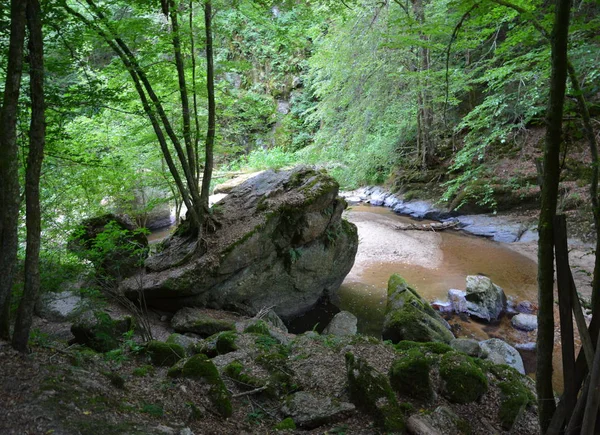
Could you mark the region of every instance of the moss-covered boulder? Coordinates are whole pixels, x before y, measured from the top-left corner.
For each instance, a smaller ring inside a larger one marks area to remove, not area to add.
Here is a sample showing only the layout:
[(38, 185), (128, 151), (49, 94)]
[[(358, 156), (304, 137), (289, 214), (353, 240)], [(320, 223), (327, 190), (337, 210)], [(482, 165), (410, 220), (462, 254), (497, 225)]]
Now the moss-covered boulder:
[(181, 346), (185, 349), (188, 356), (194, 355), (194, 348), (200, 340), (196, 338), (189, 337), (178, 333), (173, 333), (167, 338), (166, 343), (177, 344)]
[(235, 331), (235, 326), (234, 322), (227, 320), (212, 317), (202, 310), (186, 307), (178, 311), (173, 317), (171, 321), (171, 325), (177, 332), (182, 333), (189, 332), (197, 334), (203, 337), (208, 337), (223, 331)]
[[(286, 319), (304, 313), (324, 297), (332, 297), (353, 265), (358, 245), (357, 227), (341, 218), (347, 202), (338, 197), (339, 184), (325, 172), (306, 167), (283, 171), (266, 171), (232, 189), (229, 195), (213, 207), (211, 216), (217, 224), (215, 230), (203, 233), (204, 243), (199, 247), (185, 234), (177, 233), (163, 243), (164, 250), (146, 260), (146, 273), (143, 278), (133, 277), (122, 282), (120, 288), (128, 296), (134, 298), (142, 291), (148, 304), (175, 311), (184, 306), (208, 306), (254, 315), (266, 306), (274, 306), (276, 313)], [(211, 246), (207, 252), (203, 246)]]
[(383, 340), (390, 340), (395, 343), (404, 340), (423, 342), (435, 341), (448, 343), (455, 338), (447, 326), (447, 322), (399, 275), (395, 274), (390, 277), (388, 284), (388, 292), (386, 312), (382, 334)]
[(147, 343), (145, 350), (150, 357), (152, 364), (159, 366), (171, 366), (186, 356), (186, 351), (180, 344), (165, 342), (154, 340)]
[(378, 372), (365, 361), (356, 357), (351, 352), (345, 355), (350, 399), (358, 408), (371, 415), (374, 419), (378, 427), (387, 432), (403, 432), (405, 427), (405, 421), (403, 413), (398, 403), (394, 393), (386, 376)]
[(110, 315), (103, 311), (90, 311), (81, 315), (75, 323), (71, 327), (71, 332), (74, 337), (71, 342), (85, 345), (99, 352), (106, 352), (118, 348), (123, 334), (133, 329), (134, 326), (132, 317), (127, 317), (123, 319), (112, 319)]
[(192, 349), (194, 354), (200, 353), (205, 354), (211, 358), (221, 355), (236, 351), (238, 348), (236, 341), (238, 337), (237, 333), (233, 331), (223, 331), (205, 339), (195, 344)]
[(244, 330), (245, 333), (253, 333), (258, 334), (269, 335), (269, 327), (265, 321), (258, 319), (260, 320), (252, 320)]
[(469, 403), (477, 400), (488, 391), (488, 381), (486, 376), (479, 366), (469, 356), (456, 352), (448, 352), (441, 357), (439, 369), (440, 376), (442, 380), (442, 394), (450, 401), (456, 403)]
[(511, 430), (525, 409), (530, 403), (531, 398), (527, 388), (517, 381), (505, 381), (499, 383), (498, 386), (501, 392), (501, 398), (499, 414), (500, 423), (505, 430)]
[(186, 378), (200, 380), (209, 385), (209, 390), (208, 395), (211, 401), (220, 415), (226, 418), (230, 417), (232, 413), (232, 406), (229, 393), (214, 363), (204, 354), (198, 354), (188, 359), (182, 366), (180, 376)]
[(394, 361), (390, 369), (390, 383), (393, 389), (400, 393), (417, 399), (428, 400), (433, 397), (433, 391), (430, 379), (430, 363), (426, 356), (418, 349), (414, 348), (401, 353), (398, 359)]

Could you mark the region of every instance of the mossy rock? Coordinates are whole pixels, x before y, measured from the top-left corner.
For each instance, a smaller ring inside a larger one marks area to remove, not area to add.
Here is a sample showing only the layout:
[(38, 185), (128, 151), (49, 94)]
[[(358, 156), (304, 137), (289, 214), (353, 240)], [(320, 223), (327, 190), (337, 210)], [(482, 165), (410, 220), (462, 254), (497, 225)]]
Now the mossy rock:
[(294, 430), (296, 429), (296, 425), (293, 419), (289, 417), (283, 420), (274, 426), (274, 430), (278, 431), (279, 430)]
[(173, 343), (169, 343), (153, 340), (146, 345), (146, 353), (150, 356), (152, 364), (159, 366), (171, 366), (186, 356), (186, 351), (181, 345)]
[(244, 366), (238, 361), (234, 361), (225, 366), (224, 371), (225, 375), (236, 381), (240, 384), (246, 388), (256, 388), (264, 386), (265, 382), (253, 376), (249, 375), (245, 372)]
[(449, 352), (453, 351), (452, 347), (444, 343), (438, 342), (417, 342), (405, 340), (401, 341), (394, 345), (395, 349), (400, 352), (413, 349), (419, 349), (419, 351), (426, 354), (429, 353), (438, 355), (442, 355)]
[(433, 391), (430, 379), (430, 364), (426, 356), (418, 348), (414, 348), (402, 353), (400, 358), (394, 361), (390, 369), (390, 383), (393, 389), (402, 395), (406, 395), (417, 399), (428, 400), (433, 397)]
[(132, 375), (138, 377), (144, 377), (150, 374), (154, 374), (155, 370), (153, 366), (151, 365), (144, 365), (140, 367), (136, 367), (132, 372)]
[(258, 320), (253, 322), (246, 327), (244, 331), (246, 333), (253, 333), (265, 335), (269, 335), (269, 327), (265, 321), (261, 320)]
[(178, 333), (173, 333), (167, 338), (166, 343), (170, 343), (177, 344), (181, 346), (185, 349), (190, 357), (193, 353), (194, 346), (200, 340), (192, 338), (186, 336)]
[(443, 318), (398, 274), (393, 274), (388, 280), (388, 291), (386, 312), (382, 334), (383, 340), (390, 340), (394, 343), (404, 340), (419, 342), (439, 342), (448, 343), (455, 337), (446, 326), (447, 324)]
[(134, 323), (132, 317), (127, 317), (121, 320), (113, 320), (108, 313), (101, 311), (84, 313), (71, 327), (71, 332), (74, 336), (72, 342), (85, 345), (96, 351), (104, 353), (118, 348), (123, 334), (134, 328)]
[(237, 335), (234, 331), (226, 331), (218, 334), (216, 342), (216, 348), (219, 355), (223, 355), (238, 350), (236, 343)]
[(443, 381), (442, 394), (450, 401), (456, 403), (469, 403), (477, 400), (488, 391), (488, 382), (485, 374), (471, 358), (463, 354), (456, 352), (448, 352), (442, 356), (440, 363), (440, 375)]
[(378, 372), (363, 360), (355, 357), (351, 352), (345, 355), (350, 399), (358, 408), (371, 415), (374, 419), (377, 426), (384, 431), (389, 432), (403, 432), (405, 428), (404, 416), (388, 380), (386, 376)]
[(516, 422), (522, 414), (524, 410), (530, 403), (530, 397), (528, 388), (516, 381), (506, 381), (498, 383), (498, 386), (501, 392), (501, 400), (500, 404), (499, 417), (502, 427), (507, 431), (511, 430)]
[(183, 366), (181, 372), (181, 376), (187, 378), (202, 380), (211, 386), (208, 395), (211, 401), (220, 415), (226, 418), (230, 417), (232, 413), (232, 406), (230, 396), (214, 363), (204, 354), (199, 354), (193, 356), (186, 361)]

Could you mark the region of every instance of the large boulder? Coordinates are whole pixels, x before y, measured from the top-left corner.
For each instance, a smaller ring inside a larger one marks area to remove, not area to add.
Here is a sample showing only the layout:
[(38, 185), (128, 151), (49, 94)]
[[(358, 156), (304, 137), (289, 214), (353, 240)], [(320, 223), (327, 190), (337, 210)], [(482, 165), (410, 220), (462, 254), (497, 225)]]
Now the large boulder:
[(395, 274), (390, 277), (388, 284), (388, 295), (382, 335), (384, 340), (390, 340), (395, 343), (404, 340), (423, 342), (435, 341), (449, 343), (454, 337), (448, 326), (447, 322), (399, 275)]
[(357, 228), (340, 217), (347, 204), (338, 195), (338, 183), (326, 173), (305, 167), (279, 172), (267, 171), (249, 179), (231, 190), (229, 195), (213, 207), (211, 217), (216, 230), (204, 232), (201, 247), (188, 237), (176, 234), (164, 244), (164, 251), (146, 260), (146, 272), (121, 282), (121, 290), (130, 297), (135, 298), (142, 292), (148, 304), (173, 311), (185, 306), (197, 306), (230, 310), (254, 316), (262, 307), (273, 306), (276, 313), (285, 318), (292, 318), (310, 309), (320, 300), (332, 297), (353, 265), (358, 243)]
[(323, 335), (327, 335), (327, 334), (339, 336), (349, 336), (356, 335), (357, 331), (357, 324), (358, 320), (352, 313), (345, 311), (341, 311), (335, 315), (329, 324), (327, 325), (323, 331)]
[(329, 424), (349, 415), (355, 411), (355, 407), (353, 404), (339, 401), (326, 396), (323, 396), (308, 392), (301, 391), (291, 395), (282, 409), (284, 414), (293, 418), (294, 422), (300, 426), (307, 428), (315, 428), (325, 424)]
[(494, 321), (498, 319), (501, 313), (505, 311), (507, 302), (506, 296), (502, 288), (493, 283), (488, 277), (481, 275), (472, 275), (466, 277), (466, 289), (467, 311), (470, 315), (486, 321)]

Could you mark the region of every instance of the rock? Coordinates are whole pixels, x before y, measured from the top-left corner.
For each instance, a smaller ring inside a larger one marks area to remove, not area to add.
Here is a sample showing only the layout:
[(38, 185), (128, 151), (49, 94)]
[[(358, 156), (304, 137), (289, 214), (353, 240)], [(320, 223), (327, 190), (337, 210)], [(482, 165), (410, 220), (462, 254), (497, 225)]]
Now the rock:
[(372, 205), (376, 206), (380, 206), (384, 205), (385, 200), (390, 194), (379, 187), (376, 187), (371, 193), (369, 203)]
[(488, 390), (488, 383), (487, 378), (480, 368), (474, 363), (472, 359), (463, 354), (455, 352), (448, 352), (442, 356), (440, 363), (440, 376), (442, 380), (442, 394), (451, 402), (464, 404), (478, 400)]
[(146, 352), (150, 357), (153, 364), (159, 366), (166, 366), (168, 367), (173, 365), (186, 356), (186, 352), (183, 346), (175, 343), (164, 342), (153, 340), (146, 344)]
[(216, 319), (207, 315), (200, 310), (187, 307), (178, 311), (173, 317), (171, 321), (171, 325), (176, 331), (181, 333), (190, 332), (200, 335), (202, 337), (208, 337), (222, 331), (235, 331), (235, 323), (226, 320)]
[(77, 317), (81, 312), (89, 307), (85, 300), (79, 295), (71, 291), (68, 290), (56, 293), (50, 292), (42, 293), (36, 306), (36, 311), (39, 316), (45, 319), (58, 322), (71, 320)]
[(539, 234), (537, 230), (538, 229), (527, 229), (521, 236), (518, 241), (521, 242), (525, 243), (536, 242), (539, 240)]
[(266, 315), (261, 318), (274, 327), (286, 333), (288, 332), (288, 330), (285, 324), (279, 316), (272, 310), (272, 309), (268, 311)]
[(523, 385), (517, 380), (512, 380), (504, 381), (499, 383), (498, 386), (501, 392), (500, 398), (501, 397), (499, 414), (499, 418), (503, 429), (508, 431), (512, 430), (518, 420), (523, 413), (525, 408), (530, 404), (530, 394), (527, 387)]
[(428, 400), (434, 397), (434, 393), (431, 385), (430, 376), (430, 364), (426, 356), (417, 347), (400, 352), (400, 358), (396, 359), (392, 364), (389, 375), (391, 387), (401, 394), (423, 400)]
[(496, 364), (504, 364), (514, 368), (521, 374), (525, 374), (523, 362), (519, 353), (516, 349), (500, 339), (494, 338), (480, 342), (480, 345), (484, 352), (488, 354), (487, 359)]
[(455, 289), (450, 289), (448, 292), (448, 299), (450, 303), (451, 301), (452, 307), (454, 312), (459, 313), (467, 313), (467, 307), (466, 292), (461, 290)]
[[(146, 237), (142, 232), (136, 231), (136, 227), (127, 216), (121, 215), (108, 214), (84, 220), (73, 233), (68, 245), (68, 249), (92, 263), (102, 279), (108, 277), (111, 281), (115, 279), (119, 280), (132, 275), (139, 270), (141, 262), (147, 257), (148, 253), (147, 249), (148, 241)], [(102, 240), (101, 247), (97, 247), (97, 240), (102, 233)]]
[(485, 355), (480, 345), (476, 340), (470, 339), (461, 338), (457, 338), (450, 342), (450, 346), (454, 349), (458, 351), (466, 354), (472, 357), (481, 358)]
[(432, 202), (423, 200), (415, 200), (417, 201), (399, 202), (393, 207), (393, 211), (399, 214), (406, 215), (419, 219), (425, 219), (440, 220), (452, 217), (452, 213), (438, 208), (434, 207)]
[(384, 340), (390, 340), (395, 343), (404, 340), (423, 342), (436, 341), (449, 343), (454, 337), (447, 326), (447, 322), (431, 307), (429, 303), (419, 296), (417, 292), (409, 286), (403, 278), (395, 274), (389, 278), (387, 305), (382, 334)]
[(437, 300), (433, 302), (432, 301), (431, 305), (434, 309), (442, 313), (450, 313), (454, 312), (453, 304), (449, 301), (437, 301)]
[(471, 234), (492, 238), (495, 241), (507, 243), (516, 242), (524, 231), (523, 224), (508, 222), (503, 217), (483, 215), (470, 215), (468, 216), (458, 216), (457, 218), (462, 227), (462, 230)]
[(396, 206), (402, 202), (401, 200), (394, 195), (390, 195), (386, 197), (383, 204), (385, 207), (392, 208), (392, 209)]
[[(217, 195), (218, 194), (229, 194), (233, 188), (235, 188), (249, 179), (259, 175), (265, 171), (261, 171), (259, 172), (253, 172), (239, 175), (235, 177), (216, 186), (213, 191), (213, 194)], [(223, 199), (224, 197), (219, 198)]]
[(527, 314), (533, 314), (538, 311), (537, 310), (537, 306), (532, 303), (533, 302), (527, 301), (521, 301), (516, 305), (515, 310), (520, 313)]
[(356, 335), (357, 331), (357, 324), (358, 320), (352, 313), (345, 311), (341, 311), (335, 315), (329, 324), (325, 328), (323, 331), (323, 335), (327, 335), (346, 336)]
[(284, 115), (289, 113), (290, 111), (290, 102), (285, 100), (278, 100), (277, 103), (277, 112)]
[(537, 329), (537, 316), (532, 314), (526, 314), (520, 313), (515, 316), (511, 319), (511, 323), (514, 328), (524, 331), (532, 331)]
[(487, 277), (480, 275), (472, 275), (466, 277), (466, 289), (467, 311), (470, 315), (489, 322), (497, 320), (506, 307), (506, 296), (502, 288), (496, 285)]
[(309, 392), (305, 392), (301, 391), (294, 394), (288, 399), (281, 411), (286, 415), (292, 417), (295, 423), (299, 426), (310, 429), (318, 427), (322, 425), (333, 423), (338, 420), (346, 417), (355, 411), (355, 406), (350, 403), (340, 402), (329, 397), (317, 395)]
[(537, 343), (535, 342), (527, 342), (525, 343), (516, 343), (514, 347), (519, 350), (528, 351), (535, 351), (537, 347)]
[(218, 227), (214, 232), (205, 232), (203, 245), (211, 248), (206, 252), (196, 247), (196, 242), (175, 234), (164, 242), (165, 250), (146, 260), (147, 273), (123, 281), (119, 287), (128, 297), (136, 298), (140, 290), (149, 305), (175, 311), (183, 306), (202, 306), (239, 312), (253, 316), (265, 306), (274, 306), (274, 311), (285, 319), (297, 316), (312, 308), (319, 300), (333, 296), (353, 264), (358, 244), (356, 226), (340, 218), (347, 203), (338, 197), (338, 183), (323, 172), (304, 167), (286, 171), (266, 171), (232, 189), (229, 195), (214, 206), (212, 216)]
[(423, 416), (418, 414), (414, 414), (409, 417), (407, 424), (407, 428), (409, 433), (413, 435), (441, 435), (443, 434), (433, 427), (429, 422), (426, 416)]
[(405, 427), (404, 417), (393, 391), (386, 376), (378, 372), (365, 361), (361, 358), (357, 358), (351, 353), (345, 354), (348, 383), (348, 388), (350, 399), (359, 409), (371, 415), (374, 419), (377, 426), (385, 432), (402, 433)]
[(106, 352), (118, 348), (123, 334), (131, 330), (133, 326), (133, 322), (130, 317), (120, 320), (113, 320), (108, 313), (101, 311), (88, 311), (81, 315), (75, 323), (71, 327), (71, 332), (74, 337), (71, 342), (85, 345), (99, 352)]
[(189, 337), (188, 336), (176, 333), (173, 333), (167, 338), (166, 343), (172, 344), (176, 344), (183, 347), (188, 355), (189, 356), (193, 355), (193, 350), (195, 345), (201, 341), (195, 338)]

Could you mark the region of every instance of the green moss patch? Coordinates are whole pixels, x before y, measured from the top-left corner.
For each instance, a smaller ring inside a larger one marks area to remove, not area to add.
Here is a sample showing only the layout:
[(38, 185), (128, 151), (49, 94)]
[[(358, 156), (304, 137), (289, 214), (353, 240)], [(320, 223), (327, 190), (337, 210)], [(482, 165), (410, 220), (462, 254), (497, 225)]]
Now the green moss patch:
[(181, 376), (188, 378), (202, 380), (211, 386), (208, 395), (211, 401), (220, 415), (226, 418), (230, 417), (232, 413), (232, 407), (229, 394), (214, 363), (204, 354), (198, 354), (188, 359), (183, 366), (181, 372)]
[(440, 363), (440, 375), (443, 381), (443, 386), (442, 393), (449, 401), (457, 403), (470, 403), (480, 398), (488, 390), (488, 383), (487, 378), (483, 372), (471, 358), (463, 354), (456, 352), (448, 352), (442, 356)]
[(377, 426), (381, 429), (388, 432), (403, 432), (405, 427), (404, 415), (398, 403), (394, 393), (386, 376), (378, 372), (363, 360), (355, 357), (352, 353), (346, 353), (346, 364), (350, 398), (353, 403), (359, 408), (371, 415), (374, 419)]
[(417, 342), (405, 340), (397, 343), (393, 347), (398, 351), (404, 351), (412, 349), (419, 349), (423, 353), (429, 353), (438, 355), (442, 355), (448, 352), (453, 351), (452, 347), (444, 343), (438, 342)]
[(166, 343), (154, 340), (146, 344), (146, 351), (150, 357), (153, 364), (160, 366), (171, 366), (186, 356), (186, 351), (181, 345), (173, 343)]
[(262, 320), (257, 320), (246, 327), (244, 331), (246, 333), (254, 333), (258, 334), (269, 335), (269, 328), (267, 324)]
[(400, 358), (394, 361), (390, 369), (390, 383), (393, 389), (402, 394), (419, 399), (428, 400), (433, 397), (433, 391), (429, 375), (430, 371), (430, 365), (428, 360), (424, 354), (417, 348), (413, 348), (401, 354)]
[(529, 392), (528, 389), (517, 381), (510, 382), (505, 381), (499, 383), (498, 386), (501, 392), (501, 400), (499, 413), (499, 417), (502, 427), (506, 430), (511, 430), (514, 425), (523, 412), (526, 407), (530, 402)]
[(275, 431), (276, 430), (294, 430), (296, 429), (296, 425), (293, 419), (289, 417), (274, 426)]

